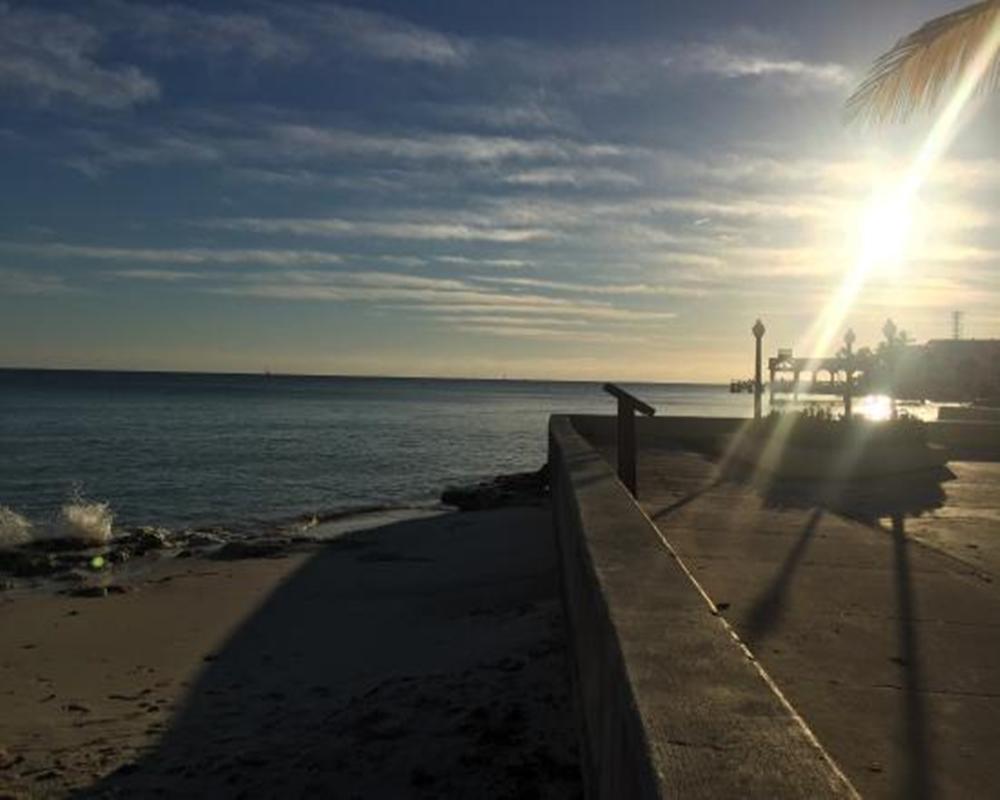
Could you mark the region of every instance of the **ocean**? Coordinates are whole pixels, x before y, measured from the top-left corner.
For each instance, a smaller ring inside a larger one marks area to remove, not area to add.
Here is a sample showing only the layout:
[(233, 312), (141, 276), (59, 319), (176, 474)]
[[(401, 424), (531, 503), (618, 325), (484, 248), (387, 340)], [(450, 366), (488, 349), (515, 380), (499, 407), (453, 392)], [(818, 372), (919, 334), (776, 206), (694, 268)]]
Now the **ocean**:
[[(50, 529), (69, 513), (77, 524), (129, 528), (151, 526), (173, 529), (203, 527), (249, 530), (260, 524), (374, 508), (419, 507), (435, 503), (444, 486), (488, 478), (500, 473), (537, 469), (546, 459), (546, 424), (551, 413), (614, 413), (615, 404), (598, 383), (113, 372), (0, 370), (0, 537), (12, 537), (28, 525), (36, 531)], [(684, 384), (627, 384), (627, 388), (664, 413), (747, 417), (753, 408), (750, 396), (729, 394), (728, 386)]]
[[(615, 402), (597, 383), (525, 381), (28, 370), (0, 370), (0, 544), (74, 528), (101, 532), (149, 526), (171, 529), (218, 528), (237, 534), (296, 520), (389, 509), (425, 508), (435, 505), (443, 487), (538, 468), (545, 462), (547, 420), (552, 413), (615, 413)], [(728, 385), (676, 384), (622, 384), (664, 415), (751, 416), (752, 396), (730, 393)], [(881, 406), (858, 401), (858, 409), (878, 411)]]

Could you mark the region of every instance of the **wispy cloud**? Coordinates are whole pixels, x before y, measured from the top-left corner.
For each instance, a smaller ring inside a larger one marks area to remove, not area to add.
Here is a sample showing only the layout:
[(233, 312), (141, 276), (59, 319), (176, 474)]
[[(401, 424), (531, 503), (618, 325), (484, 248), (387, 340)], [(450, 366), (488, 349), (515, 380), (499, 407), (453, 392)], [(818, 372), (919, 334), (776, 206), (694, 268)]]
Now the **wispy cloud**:
[(332, 44), (360, 55), (383, 60), (428, 64), (438, 66), (459, 66), (466, 62), (472, 50), (471, 43), (408, 21), (399, 17), (350, 6), (315, 3), (301, 6), (273, 3), (268, 6), (274, 17), (286, 20), (300, 30), (308, 32), (328, 47)]
[(442, 263), (466, 266), (485, 267), (490, 268), (494, 267), (518, 270), (534, 267), (532, 262), (523, 259), (505, 258), (487, 258), (451, 255), (436, 256), (436, 260)]
[(580, 283), (533, 278), (480, 276), (473, 279), (481, 282), (513, 287), (537, 289), (546, 289), (573, 294), (609, 296), (620, 295), (645, 295), (704, 296), (706, 292), (705, 288), (676, 285), (655, 285), (643, 283), (636, 284)]
[(268, 234), (276, 233), (326, 237), (360, 237), (369, 236), (397, 239), (456, 241), (476, 240), (513, 243), (534, 241), (553, 237), (553, 232), (542, 228), (463, 223), (440, 220), (416, 221), (398, 221), (352, 220), (340, 218), (240, 218), (236, 219), (216, 219), (203, 224), (218, 229)]
[(24, 244), (6, 242), (0, 244), (4, 248), (31, 252), (51, 257), (78, 257), (90, 259), (169, 264), (204, 264), (227, 265), (253, 264), (280, 267), (308, 266), (338, 264), (344, 260), (340, 254), (317, 250), (230, 248), (141, 248), (82, 245), (64, 243)]
[(32, 271), (0, 267), (0, 294), (19, 295), (40, 295), (63, 294), (79, 291), (67, 284), (62, 276)]
[[(498, 136), (469, 133), (447, 133), (420, 130), (391, 134), (297, 122), (276, 122), (258, 115), (216, 114), (205, 119), (181, 120), (169, 125), (137, 126), (113, 135), (104, 130), (84, 130), (74, 134), (80, 152), (64, 160), (73, 167), (95, 176), (114, 168), (133, 165), (160, 166), (171, 164), (226, 164), (236, 177), (289, 187), (307, 187), (339, 184), (373, 188), (381, 181), (388, 187), (398, 183), (381, 175), (392, 166), (431, 169), (440, 164), (454, 164), (463, 169), (476, 168), (488, 169), (512, 163), (539, 171), (524, 171), (510, 181), (522, 183), (627, 184), (631, 179), (625, 174), (602, 166), (602, 162), (617, 161), (630, 153), (616, 144), (550, 136)], [(350, 174), (331, 170), (336, 164), (350, 164)], [(546, 167), (557, 164), (574, 166), (546, 173)], [(320, 169), (303, 168), (304, 163)], [(490, 178), (487, 171), (480, 178)]]
[(191, 54), (219, 58), (234, 55), (244, 55), (255, 61), (282, 60), (297, 60), (306, 56), (309, 49), (300, 37), (291, 32), (279, 30), (272, 21), (262, 14), (235, 12), (222, 13), (199, 10), (193, 7), (169, 3), (157, 4), (112, 1), (106, 3), (110, 18), (109, 27), (140, 42), (146, 49), (163, 58)]
[(266, 146), (270, 152), (280, 152), (283, 156), (299, 160), (335, 155), (357, 155), (410, 160), (438, 160), (470, 162), (495, 162), (510, 159), (548, 159), (561, 160), (602, 158), (622, 155), (622, 149), (614, 145), (555, 138), (528, 138), (509, 136), (490, 136), (474, 134), (426, 133), (407, 135), (389, 135), (299, 124), (278, 124), (270, 127)]
[(635, 175), (619, 170), (597, 167), (540, 167), (540, 168), (518, 171), (505, 175), (502, 179), (504, 183), (526, 186), (548, 187), (555, 186), (589, 187), (598, 186), (613, 186), (622, 187), (639, 186), (640, 180)]
[(276, 300), (362, 304), (376, 308), (395, 308), (422, 314), (454, 325), (460, 317), (469, 323), (474, 316), (479, 326), (510, 326), (513, 320), (529, 321), (532, 329), (592, 324), (637, 325), (675, 318), (674, 312), (621, 306), (604, 297), (576, 298), (524, 290), (529, 289), (549, 290), (556, 285), (487, 285), (460, 278), (448, 278), (377, 271), (343, 270), (339, 271), (291, 270), (278, 272), (209, 274), (157, 269), (134, 269), (113, 272), (115, 277), (144, 281), (177, 283), (189, 280), (195, 281), (203, 291), (218, 295), (248, 297)]
[(49, 104), (62, 100), (73, 100), (86, 105), (108, 108), (122, 108), (158, 98), (160, 91), (157, 81), (134, 65), (104, 65), (98, 61), (103, 42), (102, 34), (96, 27), (69, 14), (17, 8), (0, 2), (0, 87), (15, 91), (31, 102)]
[(202, 280), (207, 277), (204, 273), (189, 271), (166, 269), (125, 269), (108, 271), (104, 273), (107, 277), (119, 279), (168, 283), (177, 283)]
[(842, 88), (850, 84), (852, 75), (843, 65), (832, 62), (815, 62), (777, 56), (773, 54), (762, 54), (736, 51), (723, 44), (701, 43), (681, 47), (667, 56), (663, 62), (665, 66), (685, 74), (707, 74), (729, 79), (774, 77), (795, 80), (818, 87)]

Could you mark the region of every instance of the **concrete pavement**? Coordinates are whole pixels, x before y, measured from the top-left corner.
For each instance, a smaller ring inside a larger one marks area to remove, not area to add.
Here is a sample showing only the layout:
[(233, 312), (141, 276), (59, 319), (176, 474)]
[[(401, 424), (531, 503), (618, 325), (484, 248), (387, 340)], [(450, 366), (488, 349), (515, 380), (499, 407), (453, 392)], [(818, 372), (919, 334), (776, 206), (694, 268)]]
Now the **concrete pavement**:
[[(868, 797), (993, 797), (1000, 783), (1000, 621), (1000, 464), (964, 463), (950, 465), (955, 476), (932, 491), (931, 509), (920, 516), (854, 520), (850, 500), (821, 504), (721, 479), (715, 464), (694, 452), (661, 448), (641, 450), (639, 472), (640, 499), (643, 507), (715, 603), (861, 793)], [(603, 448), (613, 464), (613, 449)]]

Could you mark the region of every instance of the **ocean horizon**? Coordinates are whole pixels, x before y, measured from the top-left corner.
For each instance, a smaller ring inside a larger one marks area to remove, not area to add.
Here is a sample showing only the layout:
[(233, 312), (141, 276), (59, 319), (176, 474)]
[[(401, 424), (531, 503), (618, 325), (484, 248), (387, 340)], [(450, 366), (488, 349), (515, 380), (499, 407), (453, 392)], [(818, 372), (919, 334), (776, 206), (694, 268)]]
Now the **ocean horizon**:
[[(546, 460), (546, 425), (551, 413), (614, 413), (615, 404), (598, 382), (513, 379), (349, 376), (38, 369), (0, 369), (0, 438), (5, 456), (0, 465), (0, 524), (10, 528), (52, 529), (69, 508), (117, 530), (137, 527), (255, 529), (262, 525), (369, 510), (434, 505), (445, 486), (488, 478), (500, 473), (537, 469)], [(684, 383), (629, 383), (623, 384), (656, 407), (659, 413), (746, 417), (752, 410), (749, 396), (729, 394), (727, 385)]]
[[(50, 533), (72, 516), (76, 524), (120, 530), (148, 526), (171, 529), (222, 529), (229, 533), (258, 532), (264, 527), (379, 510), (422, 509), (435, 506), (444, 487), (537, 468), (546, 461), (547, 422), (552, 413), (614, 414), (616, 405), (599, 382), (519, 379), (347, 376), (3, 368), (0, 373), (0, 542)], [(750, 417), (752, 396), (730, 393), (728, 384), (676, 383), (621, 383), (664, 415)]]

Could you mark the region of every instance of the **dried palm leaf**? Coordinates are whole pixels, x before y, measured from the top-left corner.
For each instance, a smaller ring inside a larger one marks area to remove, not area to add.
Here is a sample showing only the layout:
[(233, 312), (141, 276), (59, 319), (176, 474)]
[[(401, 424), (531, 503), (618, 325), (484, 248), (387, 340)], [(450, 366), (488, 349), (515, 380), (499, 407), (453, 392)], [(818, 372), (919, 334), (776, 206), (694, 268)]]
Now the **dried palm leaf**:
[[(945, 86), (962, 74), (996, 24), (1000, 24), (1000, 0), (984, 0), (931, 20), (917, 30), (898, 41), (893, 48), (876, 60), (868, 75), (847, 101), (846, 111), (848, 119), (881, 122), (906, 119), (913, 110), (934, 105)], [(996, 85), (999, 72), (996, 55), (979, 86)]]

